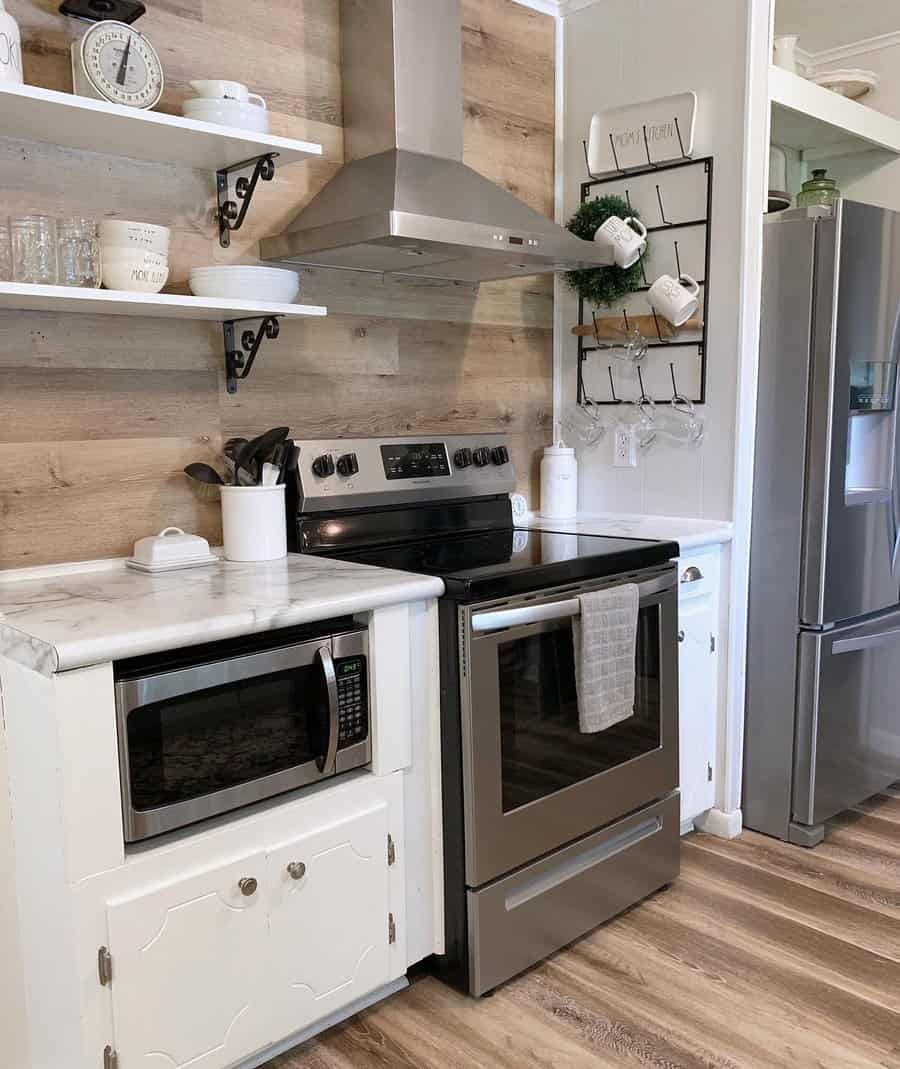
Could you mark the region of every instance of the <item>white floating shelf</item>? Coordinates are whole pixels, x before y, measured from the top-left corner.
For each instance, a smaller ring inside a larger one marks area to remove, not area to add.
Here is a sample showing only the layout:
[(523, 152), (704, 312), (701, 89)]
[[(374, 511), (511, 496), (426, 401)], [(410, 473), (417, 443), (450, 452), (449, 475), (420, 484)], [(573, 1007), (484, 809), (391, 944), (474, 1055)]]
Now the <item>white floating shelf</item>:
[(152, 111), (135, 109), (29, 85), (0, 85), (0, 136), (57, 144), (65, 147), (159, 163), (169, 163), (197, 169), (216, 171), (270, 153), (278, 153), (278, 166), (322, 155), (322, 145), (202, 122)]
[(99, 314), (221, 322), (248, 318), (325, 316), (328, 310), (323, 306), (214, 299), (168, 294), (151, 294), (99, 289), (85, 289), (61, 286), (47, 286), (16, 283), (0, 283), (0, 310), (19, 310), (49, 312)]
[(769, 72), (769, 94), (772, 106), (771, 139), (773, 143), (805, 152), (809, 158), (830, 154), (844, 155), (853, 150), (858, 152), (879, 149), (900, 155), (900, 121), (855, 101), (849, 100), (798, 75), (772, 65)]

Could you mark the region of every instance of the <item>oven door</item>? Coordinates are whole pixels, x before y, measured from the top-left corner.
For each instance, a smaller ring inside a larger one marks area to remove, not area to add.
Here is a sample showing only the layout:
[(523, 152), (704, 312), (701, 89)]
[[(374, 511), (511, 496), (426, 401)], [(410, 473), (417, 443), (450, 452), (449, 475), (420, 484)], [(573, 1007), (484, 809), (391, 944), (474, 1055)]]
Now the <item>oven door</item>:
[[(640, 574), (508, 600), (462, 608), (463, 746), (467, 884), (474, 888), (665, 796), (678, 786), (677, 583), (673, 565)], [(572, 621), (579, 611), (578, 594), (630, 581), (639, 584), (640, 602), (636, 655), (635, 713), (629, 719), (598, 733), (581, 733), (576, 696)]]
[(342, 771), (369, 761), (369, 739), (337, 752), (341, 741), (339, 678), (343, 664), (356, 668), (366, 660), (366, 632), (355, 632), (124, 680), (115, 685), (125, 841), (141, 840), (330, 777), (339, 763)]

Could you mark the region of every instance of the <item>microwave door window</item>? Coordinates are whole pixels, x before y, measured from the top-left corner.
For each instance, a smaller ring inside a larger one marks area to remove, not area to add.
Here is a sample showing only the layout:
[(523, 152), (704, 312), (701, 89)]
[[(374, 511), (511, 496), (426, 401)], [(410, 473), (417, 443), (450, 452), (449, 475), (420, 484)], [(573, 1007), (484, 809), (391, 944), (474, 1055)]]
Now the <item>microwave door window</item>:
[(127, 734), (132, 806), (138, 811), (175, 804), (236, 786), (310, 762), (327, 750), (327, 701), (319, 668), (311, 665), (193, 692), (136, 708), (128, 715)]
[(573, 636), (571, 624), (536, 631), (500, 644), (497, 651), (501, 725), (502, 805), (504, 813), (512, 811), (661, 747), (660, 663), (659, 659), (660, 609), (656, 604), (640, 611), (637, 641), (634, 716), (602, 731), (588, 734), (580, 730), (574, 659)]

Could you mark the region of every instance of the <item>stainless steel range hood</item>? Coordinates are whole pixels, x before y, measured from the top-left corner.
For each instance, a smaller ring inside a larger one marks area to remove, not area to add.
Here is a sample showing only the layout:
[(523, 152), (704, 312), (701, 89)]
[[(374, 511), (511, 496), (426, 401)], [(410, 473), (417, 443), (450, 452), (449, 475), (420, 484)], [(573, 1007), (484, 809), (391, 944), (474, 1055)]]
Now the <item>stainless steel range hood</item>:
[(462, 163), (463, 137), (460, 0), (341, 0), (345, 156), (349, 161), (281, 235), (261, 241), (262, 258), (269, 261), (474, 282), (611, 264), (610, 252), (595, 243), (578, 238)]

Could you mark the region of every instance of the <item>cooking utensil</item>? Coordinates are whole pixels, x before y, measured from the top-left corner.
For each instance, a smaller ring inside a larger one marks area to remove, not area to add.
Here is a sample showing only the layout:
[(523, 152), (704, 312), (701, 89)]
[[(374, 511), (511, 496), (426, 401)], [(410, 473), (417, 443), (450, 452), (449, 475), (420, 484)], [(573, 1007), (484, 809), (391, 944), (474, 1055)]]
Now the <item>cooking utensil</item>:
[(284, 443), (281, 467), (278, 479), (279, 483), (286, 483), (289, 475), (297, 470), (299, 459), (299, 451), (293, 439), (289, 439)]
[(238, 484), (239, 473), (242, 468), (254, 475), (254, 470), (250, 465), (256, 463), (256, 477), (254, 481), (257, 481), (263, 458), (267, 457), (275, 446), (283, 442), (289, 433), (289, 427), (277, 427), (269, 430), (246, 443), (235, 458), (235, 485)]
[(184, 468), (184, 472), (191, 478), (202, 483), (212, 485), (225, 485), (225, 482), (220, 473), (209, 465), (204, 463), (191, 463)]

